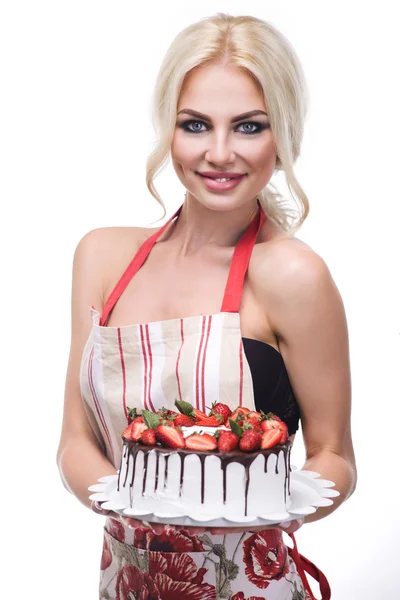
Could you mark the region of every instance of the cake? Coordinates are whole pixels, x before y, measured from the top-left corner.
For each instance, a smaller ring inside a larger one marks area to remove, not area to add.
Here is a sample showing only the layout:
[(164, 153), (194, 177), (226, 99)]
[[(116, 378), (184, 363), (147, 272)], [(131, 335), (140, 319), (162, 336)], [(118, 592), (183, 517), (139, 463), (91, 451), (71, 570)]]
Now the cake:
[(226, 404), (214, 403), (208, 415), (194, 408), (187, 402), (175, 401), (178, 411), (163, 409), (155, 413), (144, 409), (139, 416), (135, 410), (130, 411), (131, 422), (122, 434), (123, 446), (117, 486), (118, 498), (125, 507), (133, 509), (131, 514), (150, 514), (172, 517), (188, 516), (197, 520), (209, 520), (223, 517), (231, 521), (244, 522), (258, 517), (271, 518), (285, 513), (290, 505), (290, 453), (292, 445), (286, 424), (271, 413), (266, 414), (241, 407), (232, 412)]

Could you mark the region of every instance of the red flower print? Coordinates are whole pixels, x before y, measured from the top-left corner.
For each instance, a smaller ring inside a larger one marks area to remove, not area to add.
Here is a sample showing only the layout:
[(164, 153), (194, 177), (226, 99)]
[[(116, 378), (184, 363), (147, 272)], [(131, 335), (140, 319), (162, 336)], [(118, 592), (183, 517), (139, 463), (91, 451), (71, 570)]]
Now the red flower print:
[(149, 568), (159, 591), (162, 600), (216, 600), (216, 591), (214, 586), (206, 583), (202, 583), (205, 574), (208, 570), (204, 568), (198, 569), (194, 561), (188, 554), (182, 553), (169, 553), (149, 552)]
[(100, 565), (101, 570), (105, 570), (106, 569), (111, 565), (112, 561), (112, 555), (110, 547), (109, 541), (106, 536), (104, 536), (103, 541), (103, 547), (101, 561), (101, 567)]
[(250, 596), (250, 597), (246, 599), (243, 592), (238, 592), (232, 596), (231, 600), (265, 600), (265, 598), (253, 596)]
[(163, 552), (189, 552), (204, 551), (203, 545), (196, 535), (191, 535), (184, 529), (177, 530), (166, 527), (162, 533), (156, 535), (151, 529), (144, 527), (139, 527), (134, 530), (134, 544), (137, 548)]
[(142, 573), (135, 565), (126, 565), (119, 570), (117, 574), (116, 587), (116, 600), (160, 600), (160, 595), (158, 590), (154, 583), (153, 579), (145, 572)]
[(123, 524), (115, 519), (109, 519), (108, 523), (107, 524), (106, 529), (110, 535), (119, 541), (123, 543), (125, 542), (125, 530)]
[(289, 569), (287, 548), (283, 542), (281, 532), (274, 529), (261, 531), (255, 534), (243, 542), (243, 557), (246, 565), (245, 572), (250, 581), (260, 588), (266, 588), (272, 579), (279, 579), (288, 573)]
[(118, 571), (116, 583), (116, 600), (216, 600), (216, 595), (215, 587), (202, 581), (207, 569), (203, 568), (198, 569), (192, 558), (188, 554), (149, 552), (149, 564), (150, 574), (140, 571), (135, 565), (126, 565)]

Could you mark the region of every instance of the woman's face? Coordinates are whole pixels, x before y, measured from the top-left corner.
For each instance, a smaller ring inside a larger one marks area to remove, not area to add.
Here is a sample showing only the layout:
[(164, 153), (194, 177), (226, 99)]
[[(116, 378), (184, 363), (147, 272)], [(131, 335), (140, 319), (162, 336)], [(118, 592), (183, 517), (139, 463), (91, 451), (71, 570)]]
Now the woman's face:
[[(219, 210), (239, 208), (246, 202), (256, 198), (259, 193), (268, 183), (274, 171), (276, 160), (276, 147), (270, 127), (265, 104), (262, 95), (255, 82), (247, 73), (237, 68), (213, 65), (199, 68), (188, 75), (182, 88), (178, 104), (176, 125), (171, 150), (172, 163), (180, 180), (190, 194), (207, 207)], [(207, 171), (223, 172), (228, 171), (246, 175), (232, 190), (210, 190), (205, 183), (205, 179), (197, 174)], [(239, 115), (256, 110), (263, 111), (263, 114), (237, 119)], [(187, 114), (185, 110), (203, 114)]]

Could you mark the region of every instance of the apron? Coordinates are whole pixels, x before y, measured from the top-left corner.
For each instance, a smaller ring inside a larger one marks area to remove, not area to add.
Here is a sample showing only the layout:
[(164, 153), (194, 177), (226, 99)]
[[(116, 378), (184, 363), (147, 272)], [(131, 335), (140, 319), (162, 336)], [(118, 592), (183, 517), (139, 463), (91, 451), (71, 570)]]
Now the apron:
[[(181, 398), (204, 412), (216, 400), (225, 403), (233, 410), (239, 405), (255, 410), (254, 394), (250, 368), (243, 349), (239, 310), (244, 280), (254, 245), (266, 216), (258, 199), (259, 210), (235, 247), (220, 312), (118, 327), (107, 327), (110, 312), (132, 278), (144, 263), (154, 244), (174, 218), (179, 216), (183, 204), (168, 221), (142, 244), (116, 285), (105, 305), (101, 316), (94, 306), (90, 307), (93, 325), (82, 355), (80, 375), (81, 393), (90, 423), (104, 453), (115, 468), (119, 469), (122, 450), (122, 433), (129, 423), (127, 408), (157, 410), (163, 407), (176, 410), (174, 401)], [(105, 525), (100, 570), (99, 600), (215, 600), (225, 598), (232, 600), (299, 600), (314, 599), (305, 574), (305, 570), (320, 582), (323, 600), (330, 600), (330, 589), (325, 577), (315, 566), (298, 553), (295, 540), (292, 534), (293, 548), (284, 544), (282, 530), (274, 529), (253, 533), (209, 534), (190, 535), (185, 529), (177, 530), (166, 526), (161, 535), (144, 526), (133, 530), (108, 516)]]

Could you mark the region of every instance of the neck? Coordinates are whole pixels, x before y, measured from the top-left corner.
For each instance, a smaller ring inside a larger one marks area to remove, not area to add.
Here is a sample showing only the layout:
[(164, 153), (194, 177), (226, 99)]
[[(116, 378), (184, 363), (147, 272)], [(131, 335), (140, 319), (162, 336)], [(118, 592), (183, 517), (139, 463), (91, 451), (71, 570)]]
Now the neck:
[(252, 221), (259, 210), (256, 198), (235, 210), (225, 211), (215, 211), (204, 206), (189, 194), (187, 194), (180, 213), (175, 222), (172, 232), (168, 238), (169, 242), (176, 247), (176, 256), (182, 258), (197, 254), (203, 250), (223, 248), (235, 246)]

